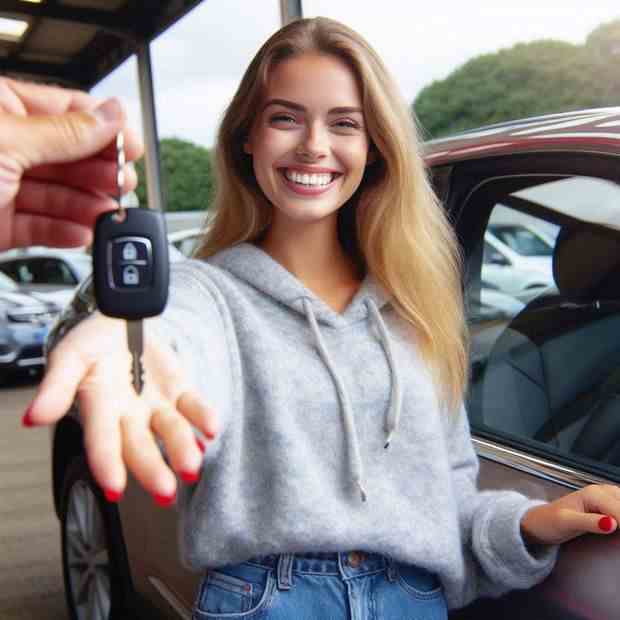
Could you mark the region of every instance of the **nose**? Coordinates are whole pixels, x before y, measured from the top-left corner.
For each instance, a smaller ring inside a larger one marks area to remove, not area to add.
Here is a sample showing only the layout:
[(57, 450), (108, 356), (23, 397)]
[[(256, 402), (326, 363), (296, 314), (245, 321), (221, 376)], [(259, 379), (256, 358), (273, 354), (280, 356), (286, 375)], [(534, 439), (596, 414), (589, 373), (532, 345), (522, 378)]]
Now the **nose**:
[(316, 160), (327, 156), (329, 148), (328, 136), (326, 129), (316, 122), (308, 126), (296, 150), (297, 155), (305, 159)]

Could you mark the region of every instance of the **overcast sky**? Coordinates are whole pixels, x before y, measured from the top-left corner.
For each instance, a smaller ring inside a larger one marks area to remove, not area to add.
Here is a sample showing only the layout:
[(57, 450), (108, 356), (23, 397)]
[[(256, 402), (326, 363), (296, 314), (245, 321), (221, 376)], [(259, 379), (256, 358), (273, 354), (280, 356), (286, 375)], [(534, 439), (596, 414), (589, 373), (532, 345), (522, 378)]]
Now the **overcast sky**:
[[(343, 21), (363, 35), (380, 54), (399, 84), (406, 99), (412, 102), (420, 89), (435, 80), (442, 79), (473, 56), (512, 46), (516, 43), (551, 38), (583, 45), (588, 34), (600, 24), (620, 17), (619, 0), (445, 0), (438, 2), (411, 0), (302, 0), (304, 16), (324, 15)], [(220, 117), (231, 98), (247, 65), (264, 40), (280, 27), (279, 0), (205, 0), (202, 4), (156, 40), (152, 47), (152, 56), (159, 137), (179, 137), (206, 146), (212, 146)], [(136, 68), (136, 61), (130, 60), (92, 91), (99, 96), (119, 95), (127, 108), (132, 124), (140, 126)]]

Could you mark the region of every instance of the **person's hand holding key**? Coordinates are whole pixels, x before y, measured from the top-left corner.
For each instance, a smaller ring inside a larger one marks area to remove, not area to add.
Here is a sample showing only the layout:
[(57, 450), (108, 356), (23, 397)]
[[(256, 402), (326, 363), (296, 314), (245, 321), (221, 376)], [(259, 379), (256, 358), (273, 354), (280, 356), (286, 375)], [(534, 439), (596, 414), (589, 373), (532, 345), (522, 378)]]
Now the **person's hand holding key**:
[[(117, 210), (104, 213), (97, 219), (93, 250), (94, 283), (99, 311), (78, 325), (66, 335), (49, 355), (46, 373), (35, 398), (24, 418), (25, 426), (54, 423), (64, 415), (77, 395), (88, 462), (93, 475), (110, 501), (118, 501), (126, 485), (127, 467), (161, 506), (173, 504), (176, 496), (176, 480), (163, 458), (155, 439), (156, 435), (162, 440), (172, 468), (187, 483), (197, 482), (204, 449), (196, 439), (192, 425), (210, 439), (216, 435), (215, 415), (188, 386), (188, 381), (179, 359), (170, 346), (152, 337), (143, 343), (143, 319), (161, 314), (167, 301), (169, 264), (163, 214), (147, 209), (121, 209)], [(119, 200), (122, 182), (123, 159), (122, 137), (118, 137)]]

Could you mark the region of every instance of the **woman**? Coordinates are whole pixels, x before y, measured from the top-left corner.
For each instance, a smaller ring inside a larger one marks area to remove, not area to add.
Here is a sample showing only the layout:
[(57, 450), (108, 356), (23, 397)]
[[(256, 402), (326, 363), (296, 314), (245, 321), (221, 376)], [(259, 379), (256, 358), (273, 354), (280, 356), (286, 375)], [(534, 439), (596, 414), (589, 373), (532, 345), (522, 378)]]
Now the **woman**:
[[(95, 315), (76, 328), (51, 352), (49, 369), (27, 416), (32, 423), (57, 421), (78, 393), (90, 468), (112, 501), (123, 491), (127, 466), (162, 506), (176, 502), (180, 512), (180, 545), (184, 565), (205, 574), (196, 597), (194, 618), (334, 618), (436, 618), (476, 597), (534, 585), (551, 572), (560, 543), (582, 533), (612, 531), (620, 514), (620, 494), (615, 487), (589, 487), (549, 504), (509, 492), (477, 492), (477, 464), (462, 403), (466, 382), (467, 352), (456, 241), (425, 176), (411, 115), (378, 57), (356, 32), (332, 20), (319, 18), (294, 22), (272, 36), (253, 59), (222, 122), (217, 147), (218, 190), (215, 218), (196, 259), (175, 267), (169, 306), (163, 316), (147, 322), (146, 390), (139, 399), (130, 387), (123, 323)], [(185, 485), (179, 485), (161, 457), (160, 446)], [(196, 432), (210, 440), (203, 455), (194, 441)]]

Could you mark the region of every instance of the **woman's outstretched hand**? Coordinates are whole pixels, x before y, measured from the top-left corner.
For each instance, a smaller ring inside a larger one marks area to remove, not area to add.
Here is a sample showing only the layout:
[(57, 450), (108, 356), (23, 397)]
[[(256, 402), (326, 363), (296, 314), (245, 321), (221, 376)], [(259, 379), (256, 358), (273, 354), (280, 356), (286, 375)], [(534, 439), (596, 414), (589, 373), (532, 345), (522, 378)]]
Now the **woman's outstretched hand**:
[(525, 541), (531, 544), (561, 544), (586, 533), (609, 534), (617, 529), (620, 518), (620, 487), (612, 485), (590, 485), (550, 503), (532, 508), (524, 516), (521, 521), (521, 531)]
[(127, 347), (124, 321), (106, 317), (97, 312), (79, 324), (64, 337), (50, 353), (46, 373), (24, 418), (24, 426), (51, 424), (60, 420), (77, 396), (87, 459), (93, 476), (110, 501), (116, 501), (125, 489), (128, 469), (161, 506), (173, 504), (176, 494), (176, 477), (164, 460), (155, 438), (162, 440), (171, 467), (188, 483), (197, 482), (203, 458), (203, 452), (192, 426), (212, 440), (218, 427), (215, 413), (207, 407), (191, 387), (177, 355), (171, 347), (150, 335), (146, 338), (143, 359), (145, 372), (143, 393), (139, 397), (133, 387), (130, 375), (130, 355)]

